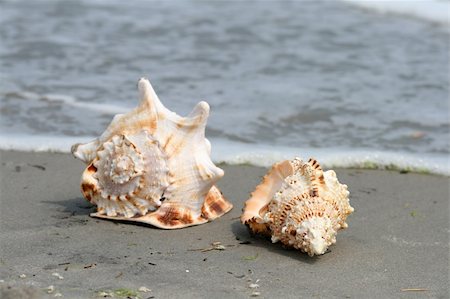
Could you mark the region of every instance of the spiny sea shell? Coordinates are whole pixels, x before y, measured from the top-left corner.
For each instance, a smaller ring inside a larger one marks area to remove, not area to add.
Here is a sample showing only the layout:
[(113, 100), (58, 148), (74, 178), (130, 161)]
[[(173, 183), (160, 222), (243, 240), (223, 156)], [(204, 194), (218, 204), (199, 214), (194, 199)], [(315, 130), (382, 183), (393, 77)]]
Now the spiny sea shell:
[(141, 222), (167, 229), (173, 229), (205, 223), (218, 217), (229, 211), (233, 207), (223, 196), (219, 189), (213, 185), (224, 175), (223, 170), (215, 166), (210, 158), (210, 144), (205, 137), (206, 122), (209, 114), (209, 105), (205, 102), (198, 103), (188, 117), (181, 117), (163, 106), (147, 79), (141, 78), (138, 83), (141, 101), (138, 107), (128, 113), (116, 115), (104, 133), (94, 141), (84, 144), (77, 144), (72, 147), (73, 155), (88, 165), (82, 176), (81, 186), (83, 195), (92, 203), (97, 206), (97, 212), (90, 215), (102, 218)]
[(273, 165), (271, 169), (246, 203), (241, 218), (241, 222), (249, 227), (252, 232), (271, 236), (272, 242), (281, 242), (287, 246), (293, 247), (307, 253), (310, 256), (324, 254), (328, 247), (336, 242), (336, 234), (338, 230), (347, 227), (346, 219), (348, 215), (354, 211), (349, 202), (347, 186), (339, 183), (333, 170), (323, 172), (317, 160), (311, 159), (306, 163), (297, 157), (291, 161), (287, 160)]

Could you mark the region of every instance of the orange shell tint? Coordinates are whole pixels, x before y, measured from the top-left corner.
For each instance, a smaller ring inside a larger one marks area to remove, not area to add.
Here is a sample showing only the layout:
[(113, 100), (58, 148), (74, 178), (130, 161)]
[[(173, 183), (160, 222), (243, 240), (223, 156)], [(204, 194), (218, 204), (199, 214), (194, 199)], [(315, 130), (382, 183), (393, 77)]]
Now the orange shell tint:
[(225, 199), (219, 189), (213, 185), (224, 175), (223, 170), (215, 166), (210, 158), (210, 143), (205, 137), (206, 122), (209, 114), (209, 104), (200, 101), (188, 117), (181, 117), (163, 106), (147, 79), (141, 78), (138, 84), (141, 102), (137, 108), (126, 114), (116, 115), (104, 133), (98, 138), (88, 144), (77, 144), (72, 147), (73, 155), (86, 163), (87, 167), (82, 176), (81, 189), (86, 199), (97, 206), (97, 211), (90, 216), (108, 219), (147, 223), (163, 229), (175, 229), (205, 223), (223, 215), (232, 208), (232, 204)]

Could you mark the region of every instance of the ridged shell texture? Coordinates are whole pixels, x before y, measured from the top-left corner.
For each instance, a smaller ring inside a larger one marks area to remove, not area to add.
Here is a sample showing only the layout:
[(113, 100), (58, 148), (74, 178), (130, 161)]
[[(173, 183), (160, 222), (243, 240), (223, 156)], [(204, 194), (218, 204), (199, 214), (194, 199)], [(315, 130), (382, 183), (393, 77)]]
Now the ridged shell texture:
[(301, 250), (311, 256), (325, 253), (328, 247), (336, 242), (337, 231), (347, 227), (346, 218), (353, 210), (349, 203), (349, 193), (346, 185), (340, 184), (336, 177), (336, 173), (332, 170), (324, 172), (316, 160), (311, 159), (306, 163), (298, 158), (291, 161), (285, 161), (275, 164), (246, 203), (241, 220), (245, 224), (247, 224), (253, 233), (260, 233), (271, 236), (272, 242), (280, 242), (287, 246)]

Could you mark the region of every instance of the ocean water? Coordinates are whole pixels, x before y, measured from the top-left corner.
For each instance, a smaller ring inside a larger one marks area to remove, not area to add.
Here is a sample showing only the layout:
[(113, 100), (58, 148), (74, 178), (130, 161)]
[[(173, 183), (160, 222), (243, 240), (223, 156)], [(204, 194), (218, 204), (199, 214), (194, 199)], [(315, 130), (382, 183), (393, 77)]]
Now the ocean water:
[(217, 162), (246, 163), (265, 166), (284, 158), (314, 156), (327, 167), (395, 167), (450, 175), (449, 32), (449, 21), (442, 14), (442, 7), (450, 8), (449, 1), (400, 1), (408, 4), (393, 6), (383, 2), (335, 1), (38, 1), (0, 1), (0, 148), (33, 151), (50, 150), (68, 152), (72, 143), (88, 141), (101, 133), (115, 114), (126, 112), (137, 104), (137, 79), (148, 76), (165, 106), (181, 115), (186, 115), (198, 101), (205, 100), (212, 106), (206, 134), (212, 144), (213, 159)]

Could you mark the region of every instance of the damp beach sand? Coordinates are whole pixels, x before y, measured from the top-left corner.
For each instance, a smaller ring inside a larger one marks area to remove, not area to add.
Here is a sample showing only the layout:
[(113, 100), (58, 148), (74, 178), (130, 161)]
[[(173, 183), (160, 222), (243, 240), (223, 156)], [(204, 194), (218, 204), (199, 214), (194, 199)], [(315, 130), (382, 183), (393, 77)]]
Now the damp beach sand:
[(338, 233), (337, 242), (325, 255), (313, 258), (294, 250), (288, 250), (263, 238), (251, 236), (238, 219), (244, 202), (267, 169), (257, 167), (220, 165), (227, 175), (217, 184), (235, 207), (231, 212), (209, 224), (172, 231), (96, 219), (89, 217), (94, 208), (80, 196), (79, 183), (83, 164), (66, 154), (1, 151), (0, 246), (0, 298), (38, 298), (60, 294), (65, 298), (90, 298), (98, 296), (153, 298), (247, 298), (254, 295), (263, 298), (368, 298), (408, 298), (423, 297), (444, 298), (448, 295), (449, 235), (449, 177), (379, 170), (336, 169), (340, 181), (349, 186), (351, 204), (356, 210), (348, 219), (349, 228)]

